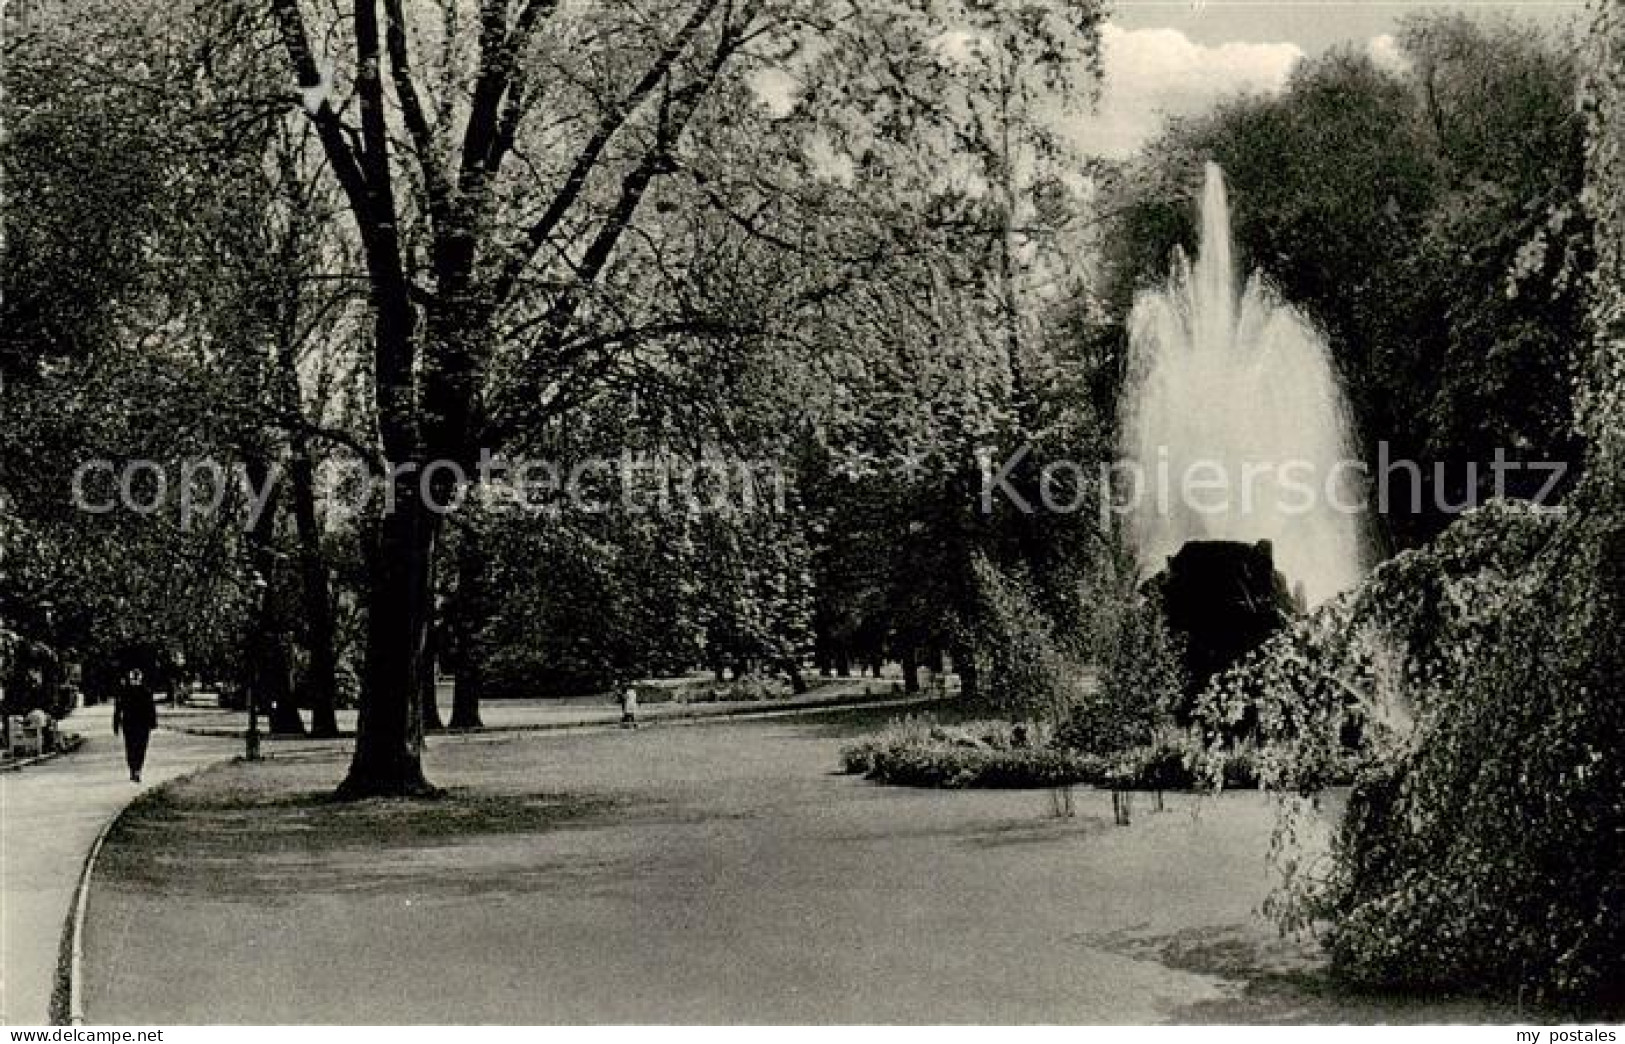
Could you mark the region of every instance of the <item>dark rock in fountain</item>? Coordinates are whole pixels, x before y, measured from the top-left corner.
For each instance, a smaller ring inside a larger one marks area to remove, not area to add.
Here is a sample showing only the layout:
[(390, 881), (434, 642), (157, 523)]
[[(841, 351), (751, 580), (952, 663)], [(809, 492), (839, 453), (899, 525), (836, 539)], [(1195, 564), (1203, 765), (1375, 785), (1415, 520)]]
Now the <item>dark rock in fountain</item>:
[(1182, 643), (1188, 682), (1188, 702), (1180, 717), (1188, 720), (1190, 704), (1213, 677), (1230, 667), (1286, 625), (1302, 608), (1289, 592), (1285, 578), (1274, 568), (1273, 548), (1268, 540), (1252, 544), (1224, 541), (1189, 541), (1169, 560), (1166, 570), (1148, 581), (1148, 588), (1160, 598), (1169, 628)]

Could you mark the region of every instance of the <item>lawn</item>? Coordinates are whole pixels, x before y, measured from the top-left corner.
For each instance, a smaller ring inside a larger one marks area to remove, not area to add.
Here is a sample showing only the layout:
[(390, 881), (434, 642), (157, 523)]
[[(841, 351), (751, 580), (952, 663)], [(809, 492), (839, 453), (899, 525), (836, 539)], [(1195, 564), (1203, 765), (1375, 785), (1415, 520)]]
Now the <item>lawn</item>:
[(571, 733), (434, 744), (428, 768), (450, 794), (439, 802), (334, 804), (325, 797), (344, 766), (328, 755), (214, 769), (143, 801), (111, 836), (98, 870), (87, 929), (87, 1009), (91, 1021), (127, 1023), (661, 1023), (746, 1022), (1019, 1023), (1509, 1021), (1513, 1013), (1476, 1003), (1347, 996), (1320, 976), (1311, 948), (1280, 939), (1253, 914), (1268, 889), (1263, 857), (1274, 813), (1263, 795), (1168, 796), (1168, 811), (1151, 814), (1144, 798), (1132, 827), (1113, 826), (1109, 794), (1080, 791), (1077, 819), (1052, 819), (1047, 792), (939, 792), (880, 787), (833, 771), (852, 721), (835, 714), (816, 719)]

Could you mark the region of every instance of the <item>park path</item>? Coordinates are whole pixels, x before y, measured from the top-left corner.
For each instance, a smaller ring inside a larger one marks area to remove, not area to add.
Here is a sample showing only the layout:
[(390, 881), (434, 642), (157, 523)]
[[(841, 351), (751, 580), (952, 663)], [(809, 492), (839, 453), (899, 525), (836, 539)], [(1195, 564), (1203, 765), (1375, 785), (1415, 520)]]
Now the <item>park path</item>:
[(9, 1025), (45, 1025), (48, 1021), (62, 935), (85, 858), (101, 829), (138, 794), (204, 765), (231, 757), (239, 748), (229, 740), (183, 735), (162, 729), (154, 734), (141, 785), (129, 782), (121, 740), (111, 733), (111, 706), (80, 708), (64, 725), (86, 738), (78, 752), (0, 776), (0, 1022)]

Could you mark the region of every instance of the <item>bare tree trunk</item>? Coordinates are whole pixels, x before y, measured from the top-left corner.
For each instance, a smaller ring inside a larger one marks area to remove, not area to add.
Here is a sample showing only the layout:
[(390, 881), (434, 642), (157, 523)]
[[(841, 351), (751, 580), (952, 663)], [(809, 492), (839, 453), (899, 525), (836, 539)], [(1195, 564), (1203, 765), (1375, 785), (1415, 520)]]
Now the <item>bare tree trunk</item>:
[(339, 734), (336, 716), (337, 667), (336, 630), (328, 570), (321, 548), (322, 535), (316, 511), (313, 465), (307, 440), (297, 432), (291, 439), (292, 453), (290, 472), (291, 489), (300, 551), (305, 643), (309, 658), (302, 694), (311, 709), (311, 735), (321, 737), (333, 737)]
[(953, 664), (960, 681), (960, 698), (967, 703), (974, 704), (980, 697), (979, 672), (974, 653), (969, 644), (956, 647), (953, 654)]
[(446, 727), (439, 711), (436, 678), (437, 674), (436, 663), (442, 642), (443, 623), (432, 619), (429, 625), (424, 657), (424, 667), (419, 680), (419, 694), (425, 730), (431, 732), (443, 731)]
[(245, 471), (254, 489), (267, 492), (264, 508), (253, 521), (248, 533), (250, 553), (258, 581), (257, 599), (248, 660), (251, 692), (258, 705), (268, 711), (270, 732), (283, 735), (304, 735), (305, 727), (294, 700), (288, 651), (275, 605), (278, 564), (275, 540), (279, 498), (270, 486), (270, 465), (256, 453), (245, 454)]
[[(309, 439), (297, 424), (290, 426), (289, 440), (290, 459), (289, 476), (298, 542), (304, 623), (304, 641), (309, 656), (301, 694), (312, 711), (312, 734), (321, 737), (337, 737), (335, 624), (327, 567), (322, 554), (322, 535), (316, 508), (314, 464)], [(276, 351), (276, 384), (281, 406), (291, 419), (301, 417), (303, 412), (294, 339), (298, 313), (298, 299), (296, 289), (282, 311), (283, 324)]]
[(915, 694), (921, 692), (920, 673), (920, 668), (917, 650), (910, 645), (901, 651), (900, 655), (905, 693)]
[(483, 666), (476, 656), (465, 662), (460, 662), (454, 678), (452, 716), (449, 727), (453, 729), (477, 729), (484, 727), (480, 708), (484, 686)]
[(287, 636), (277, 631), (261, 633), (262, 664), (257, 672), (261, 686), (259, 691), (262, 701), (269, 704), (268, 724), (270, 732), (275, 735), (302, 736), (306, 733), (304, 722), (298, 708), (292, 683), (290, 659), (288, 653)]
[(464, 532), (458, 549), (456, 595), (451, 605), (447, 626), (454, 654), (454, 683), (452, 717), (449, 726), (454, 729), (477, 729), (483, 727), (481, 708), (484, 686), (484, 664), (480, 636), (489, 620), (489, 605), (485, 590), (487, 561), (483, 544), (484, 535), (471, 525)]
[(340, 798), (430, 795), (437, 792), (422, 772), (423, 726), (419, 685), (425, 662), (431, 602), (430, 568), (438, 534), (439, 519), (425, 506), (410, 475), (396, 480), (395, 505), (377, 520), (371, 548), (365, 667), (356, 745), (349, 772), (338, 791)]

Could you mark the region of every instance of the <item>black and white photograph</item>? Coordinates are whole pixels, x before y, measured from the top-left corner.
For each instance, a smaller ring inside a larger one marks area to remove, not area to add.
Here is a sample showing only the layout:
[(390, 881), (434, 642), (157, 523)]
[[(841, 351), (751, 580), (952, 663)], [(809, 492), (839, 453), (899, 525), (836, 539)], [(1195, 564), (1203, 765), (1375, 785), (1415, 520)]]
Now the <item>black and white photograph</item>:
[(0, 3), (0, 1018), (12, 1041), (187, 1042), (297, 1026), (324, 1042), (370, 1027), (407, 1042), (542, 1026), (597, 1041), (605, 1028), (868, 1027), (866, 1039), (960, 1037), (952, 1027), (1084, 1028), (1238, 1040), (1262, 1026), (1381, 1039), (1415, 1027), (1504, 1044), (1621, 1043), (1625, 1020), (1625, 0), (6, 0)]

